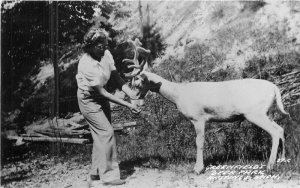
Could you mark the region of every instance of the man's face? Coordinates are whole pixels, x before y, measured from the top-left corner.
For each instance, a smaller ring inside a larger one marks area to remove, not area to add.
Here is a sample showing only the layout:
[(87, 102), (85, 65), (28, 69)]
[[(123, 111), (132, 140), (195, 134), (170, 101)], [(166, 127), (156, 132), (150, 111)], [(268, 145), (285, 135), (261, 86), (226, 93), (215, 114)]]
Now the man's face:
[(105, 51), (106, 50), (108, 46), (108, 42), (106, 38), (105, 40), (102, 41), (97, 43), (94, 48), (97, 50), (101, 51)]
[(108, 41), (106, 40), (104, 41), (100, 42), (102, 43), (97, 43), (94, 47), (92, 51), (93, 55), (98, 58), (102, 58), (102, 57), (104, 54), (105, 50), (106, 50), (108, 45)]

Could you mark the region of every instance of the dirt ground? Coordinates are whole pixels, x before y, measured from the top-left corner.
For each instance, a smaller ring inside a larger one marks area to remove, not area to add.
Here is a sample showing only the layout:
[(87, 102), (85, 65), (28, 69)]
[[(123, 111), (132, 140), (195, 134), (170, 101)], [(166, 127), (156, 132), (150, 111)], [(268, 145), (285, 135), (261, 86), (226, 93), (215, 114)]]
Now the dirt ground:
[[(138, 166), (127, 164), (121, 164), (120, 166), (122, 178), (126, 180), (126, 184), (119, 186), (121, 188), (168, 188), (183, 187), (181, 188), (198, 187), (213, 188), (218, 187), (223, 188), (260, 187), (291, 187), (293, 188), (300, 187), (300, 174), (288, 173), (281, 177), (274, 180), (269, 179), (265, 180), (249, 179), (251, 180), (213, 180), (209, 179), (212, 171), (208, 170), (203, 174), (197, 175), (188, 171), (188, 169), (192, 169), (193, 164), (185, 165), (175, 165), (171, 166), (167, 169), (155, 169), (143, 166), (136, 167)], [(4, 165), (1, 171), (2, 187), (23, 187), (62, 188), (81, 188), (88, 187), (86, 179), (90, 166), (89, 164), (82, 164), (74, 159), (64, 163), (57, 163), (45, 158), (37, 161), (33, 161), (15, 164)], [(108, 187), (99, 183), (96, 187)]]

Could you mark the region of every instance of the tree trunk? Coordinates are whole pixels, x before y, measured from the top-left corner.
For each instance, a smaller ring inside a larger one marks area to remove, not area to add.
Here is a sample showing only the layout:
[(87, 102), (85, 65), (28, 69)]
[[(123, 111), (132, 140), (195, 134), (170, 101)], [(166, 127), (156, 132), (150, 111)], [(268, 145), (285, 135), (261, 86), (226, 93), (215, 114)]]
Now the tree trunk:
[(52, 119), (59, 116), (59, 78), (58, 59), (58, 6), (57, 1), (52, 1), (50, 7), (50, 15), (51, 13), (50, 20), (50, 47), (51, 45), (50, 54), (50, 58), (53, 64), (54, 72), (54, 86), (52, 103), (51, 110), (51, 119)]

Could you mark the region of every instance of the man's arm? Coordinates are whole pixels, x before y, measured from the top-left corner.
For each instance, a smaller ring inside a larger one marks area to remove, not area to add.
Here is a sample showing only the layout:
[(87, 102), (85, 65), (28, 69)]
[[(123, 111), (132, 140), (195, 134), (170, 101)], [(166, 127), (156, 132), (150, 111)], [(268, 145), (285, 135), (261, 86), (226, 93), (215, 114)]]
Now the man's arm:
[(129, 108), (133, 113), (139, 113), (140, 111), (137, 106), (121, 99), (122, 98), (119, 98), (113, 95), (108, 92), (102, 87), (98, 85), (96, 86), (94, 86), (93, 89), (98, 92), (99, 92), (100, 95), (106, 98), (110, 101), (118, 104)]
[(111, 71), (111, 75), (110, 78), (113, 85), (120, 90), (122, 90), (123, 85), (124, 85), (126, 84), (124, 80), (122, 79), (117, 71), (118, 70), (115, 70)]
[(115, 70), (111, 72), (111, 76), (110, 78), (115, 87), (122, 91), (131, 98), (133, 97), (133, 95), (132, 91), (125, 82), (120, 76), (118, 72)]

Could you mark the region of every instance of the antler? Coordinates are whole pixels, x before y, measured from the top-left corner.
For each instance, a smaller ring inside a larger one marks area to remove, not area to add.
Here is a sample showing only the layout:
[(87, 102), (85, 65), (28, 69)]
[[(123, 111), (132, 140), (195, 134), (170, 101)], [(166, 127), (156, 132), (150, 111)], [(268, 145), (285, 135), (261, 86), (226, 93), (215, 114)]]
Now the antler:
[(134, 58), (132, 59), (125, 59), (121, 62), (123, 62), (127, 64), (132, 64), (127, 66), (129, 68), (134, 68), (134, 69), (131, 73), (125, 74), (125, 77), (130, 78), (131, 78), (137, 75), (141, 72), (143, 68), (146, 63), (146, 62), (144, 59), (143, 62), (142, 61), (141, 65), (139, 65), (138, 58), (139, 54), (142, 53), (150, 54), (150, 50), (147, 50), (140, 46), (143, 44), (136, 38), (135, 41), (129, 40), (127, 41), (133, 46), (134, 54)]

